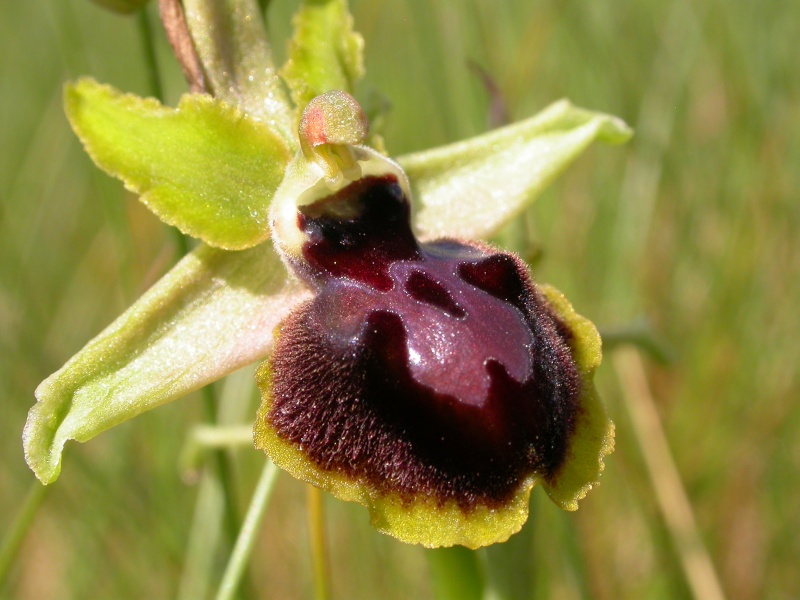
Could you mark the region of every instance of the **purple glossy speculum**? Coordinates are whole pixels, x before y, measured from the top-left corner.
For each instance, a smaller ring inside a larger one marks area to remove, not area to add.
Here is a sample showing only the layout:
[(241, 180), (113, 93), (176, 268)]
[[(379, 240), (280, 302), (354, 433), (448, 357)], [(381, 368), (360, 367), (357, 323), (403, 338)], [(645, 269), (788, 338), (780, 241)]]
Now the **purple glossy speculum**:
[(532, 285), (518, 258), (480, 246), (449, 239), (421, 244), (411, 231), (408, 202), (394, 177), (366, 177), (312, 207), (299, 210), (298, 225), (307, 237), (297, 270), (319, 293), (286, 322), (272, 360), (276, 375), (269, 418), (280, 436), (299, 444), (320, 467), (367, 478), (372, 485), (404, 494), (429, 493), (468, 507), (475, 502), (498, 503), (512, 493), (523, 477), (534, 472), (545, 478), (555, 473), (563, 460), (576, 409), (580, 381), (570, 353), (566, 331)]

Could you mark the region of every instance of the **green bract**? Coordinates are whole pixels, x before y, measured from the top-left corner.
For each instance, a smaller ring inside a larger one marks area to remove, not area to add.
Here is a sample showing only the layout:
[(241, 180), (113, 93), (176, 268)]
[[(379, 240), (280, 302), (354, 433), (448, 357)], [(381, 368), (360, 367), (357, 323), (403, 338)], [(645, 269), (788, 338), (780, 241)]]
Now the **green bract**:
[[(185, 95), (175, 110), (84, 79), (68, 86), (64, 97), (70, 122), (97, 165), (126, 184), (161, 219), (203, 242), (103, 332), (39, 386), (24, 432), (25, 457), (41, 482), (52, 483), (59, 474), (64, 443), (72, 438), (81, 442), (144, 411), (170, 401), (270, 354), (275, 327), (309, 295), (310, 291), (289, 276), (269, 240), (269, 209), (276, 190), (291, 208), (307, 191), (304, 182), (332, 181), (319, 164), (304, 157), (296, 131), (302, 109), (314, 96), (337, 89), (351, 90), (362, 69), (361, 38), (352, 31), (351, 18), (343, 0), (306, 1), (297, 14), (289, 61), (282, 71), (296, 106), (289, 104), (272, 61), (259, 10), (253, 0), (185, 0), (186, 16), (211, 95)], [(444, 236), (477, 240), (490, 236), (521, 211), (594, 140), (622, 143), (631, 135), (624, 123), (607, 115), (581, 110), (562, 100), (531, 119), (449, 146), (396, 158), (408, 176), (415, 206), (415, 228), (425, 238)], [(531, 484), (492, 520), (461, 514), (456, 506), (419, 505), (407, 513), (364, 496), (363, 489), (309, 467), (291, 447), (279, 459), (288, 470), (341, 496), (368, 504), (378, 527), (403, 539), (432, 546), (459, 543), (476, 546), (503, 539), (524, 521)], [(599, 476), (603, 457), (613, 446), (613, 428), (595, 394), (590, 379), (600, 360), (599, 340), (592, 324), (577, 315), (559, 293), (545, 288), (544, 294), (573, 334), (575, 360), (587, 390), (570, 450), (571, 462), (545, 487), (558, 505), (571, 510)], [(381, 155), (363, 146), (326, 149), (323, 144), (314, 150), (334, 163), (348, 156), (366, 168)], [(261, 424), (258, 434), (262, 444), (281, 446)], [(258, 377), (266, 381), (271, 375), (262, 368)]]

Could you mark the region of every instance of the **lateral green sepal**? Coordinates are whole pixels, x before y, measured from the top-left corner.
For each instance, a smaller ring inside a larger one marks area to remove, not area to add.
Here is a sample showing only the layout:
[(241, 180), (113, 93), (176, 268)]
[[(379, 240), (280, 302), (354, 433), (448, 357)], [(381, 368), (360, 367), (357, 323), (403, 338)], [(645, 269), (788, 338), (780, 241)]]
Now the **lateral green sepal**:
[(37, 402), (30, 410), (23, 437), (26, 460), (42, 483), (54, 482), (60, 471), (63, 446), (70, 439), (85, 442), (101, 432), (162, 404), (167, 403), (266, 356), (272, 347), (273, 329), (307, 294), (298, 284), (287, 280), (284, 267), (269, 243), (241, 252), (223, 251), (203, 245), (187, 256), (115, 321), (36, 389)]
[(437, 237), (457, 234), (459, 238), (475, 240), (491, 236), (525, 208), (576, 158), (595, 140), (616, 144), (626, 142), (633, 133), (624, 122), (615, 117), (578, 108), (565, 99), (551, 105), (536, 116), (461, 142), (397, 158), (409, 177), (415, 197), (417, 230), (423, 237)]

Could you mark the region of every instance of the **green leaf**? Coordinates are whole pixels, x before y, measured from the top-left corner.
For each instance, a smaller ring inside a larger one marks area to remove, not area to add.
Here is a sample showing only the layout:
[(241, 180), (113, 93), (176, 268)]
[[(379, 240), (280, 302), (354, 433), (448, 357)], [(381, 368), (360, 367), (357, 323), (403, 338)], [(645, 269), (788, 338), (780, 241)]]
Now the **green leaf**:
[(452, 145), (400, 157), (398, 161), (409, 177), (415, 198), (417, 231), (424, 237), (456, 236), (463, 239), (481, 239), (492, 235), (519, 213), (596, 139), (610, 143), (623, 143), (631, 137), (631, 130), (621, 120), (605, 114), (586, 111), (563, 100), (553, 104), (534, 117)]
[(265, 125), (247, 117), (239, 110), (204, 95), (185, 95), (176, 110), (162, 106), (155, 100), (125, 94), (89, 79), (83, 79), (65, 88), (65, 107), (70, 123), (96, 164), (110, 174), (122, 180), (128, 189), (141, 195), (141, 200), (162, 220), (214, 246), (230, 249), (241, 249), (255, 245), (269, 236), (268, 210), (271, 199), (282, 178), (290, 157), (289, 151), (283, 140)]
[(289, 48), (289, 58), (281, 73), (290, 89), (293, 100), (300, 114), (311, 99), (328, 91), (341, 90), (352, 93), (354, 83), (363, 76), (363, 38), (353, 30), (353, 19), (349, 12), (346, 0), (306, 0), (293, 18), (294, 36)]
[(260, 9), (255, 0), (183, 0), (187, 23), (197, 52), (214, 96), (238, 107), (249, 115), (274, 127), (294, 151), (297, 145), (294, 115), (275, 68)]
[(288, 281), (283, 265), (269, 243), (241, 252), (228, 252), (202, 245), (185, 258), (112, 324), (36, 389), (37, 404), (30, 411), (23, 435), (26, 460), (42, 482), (49, 483), (56, 479), (60, 471), (62, 449), (67, 439), (86, 441), (102, 431), (214, 381), (231, 372), (266, 356), (271, 348), (274, 328), (306, 294), (297, 284)]

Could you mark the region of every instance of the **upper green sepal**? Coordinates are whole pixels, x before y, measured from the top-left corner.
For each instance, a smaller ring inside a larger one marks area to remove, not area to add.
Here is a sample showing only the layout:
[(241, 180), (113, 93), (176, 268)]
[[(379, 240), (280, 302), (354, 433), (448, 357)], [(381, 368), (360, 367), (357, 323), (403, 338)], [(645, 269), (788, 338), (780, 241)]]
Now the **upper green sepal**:
[(248, 117), (239, 109), (202, 94), (190, 94), (183, 96), (177, 109), (167, 108), (155, 100), (122, 93), (112, 87), (87, 78), (65, 86), (65, 108), (69, 121), (95, 163), (109, 174), (122, 180), (127, 188), (141, 195), (141, 200), (160, 218), (187, 234), (201, 239), (212, 246), (233, 250), (251, 247), (265, 240), (269, 235), (267, 215), (272, 196), (280, 183), (291, 155), (282, 137), (265, 124)]
[(622, 120), (606, 114), (589, 111), (577, 107), (563, 99), (530, 118), (464, 141), (397, 158), (411, 182), (416, 204), (415, 216), (417, 231), (424, 237), (450, 236), (455, 229), (459, 238), (475, 240), (491, 236), (516, 216), (595, 140), (611, 143), (623, 143), (631, 137), (632, 131)]
[(363, 37), (353, 30), (353, 19), (349, 12), (346, 0), (306, 0), (293, 18), (294, 35), (289, 47), (289, 59), (280, 73), (288, 85), (299, 115), (314, 97), (333, 90), (342, 90), (352, 93), (354, 83), (363, 76)]

